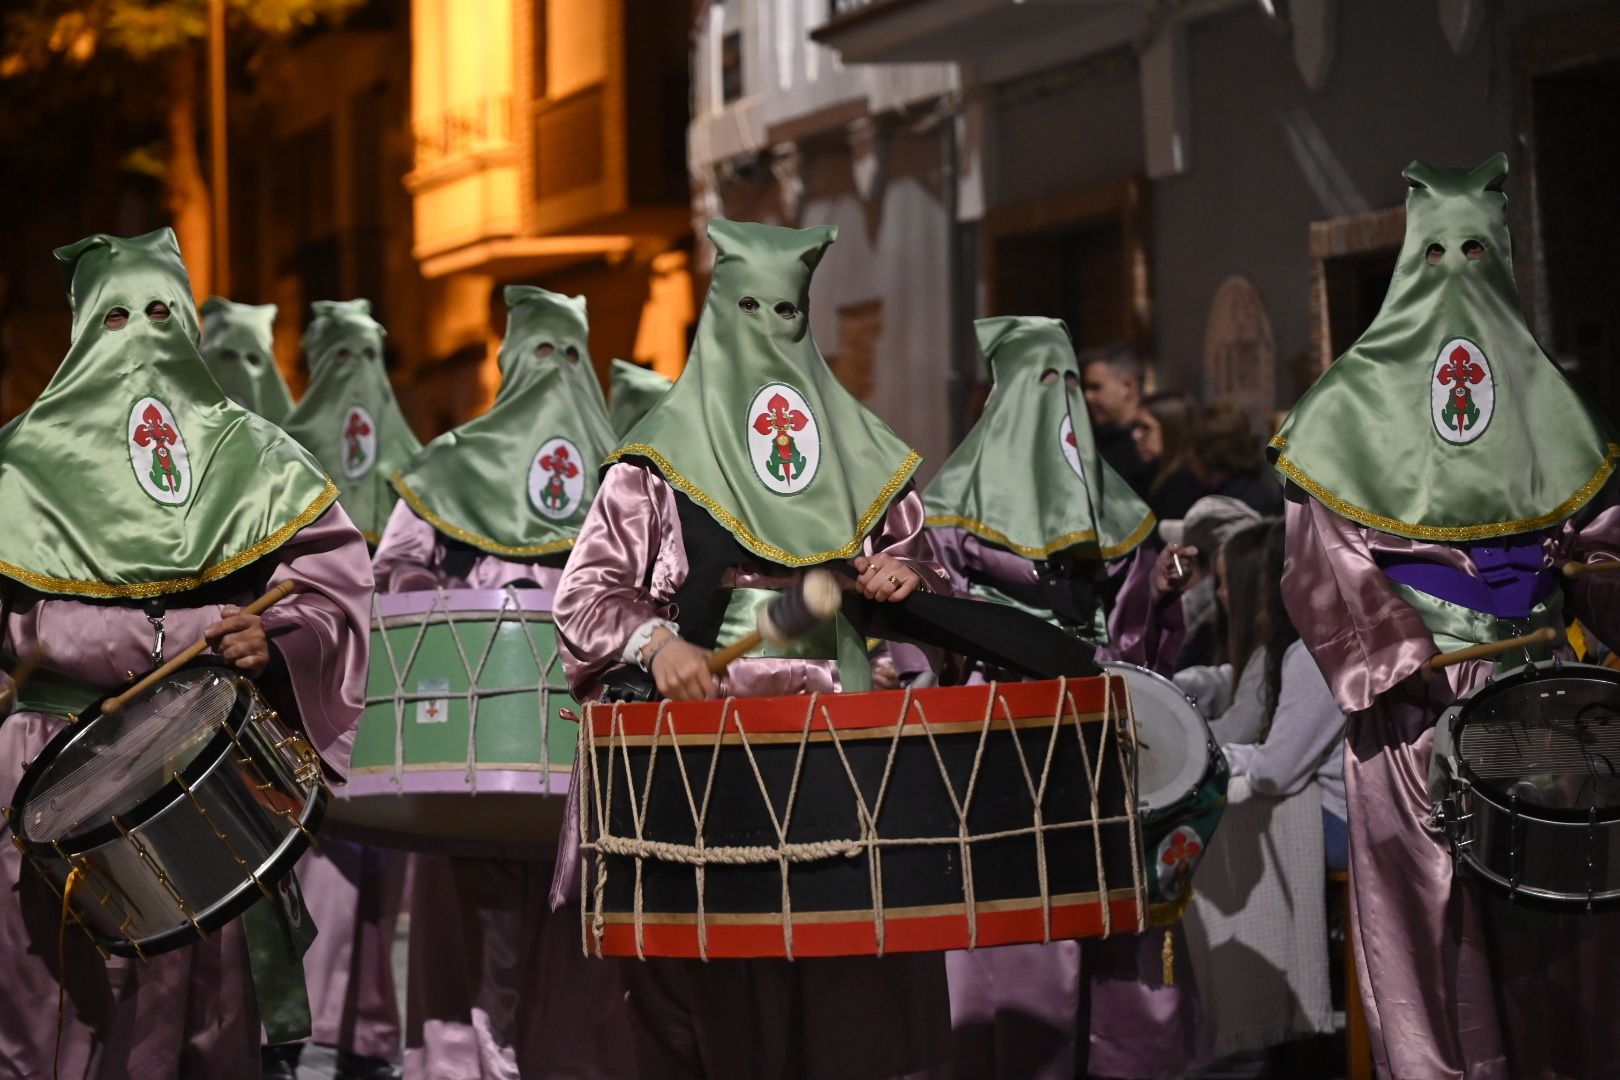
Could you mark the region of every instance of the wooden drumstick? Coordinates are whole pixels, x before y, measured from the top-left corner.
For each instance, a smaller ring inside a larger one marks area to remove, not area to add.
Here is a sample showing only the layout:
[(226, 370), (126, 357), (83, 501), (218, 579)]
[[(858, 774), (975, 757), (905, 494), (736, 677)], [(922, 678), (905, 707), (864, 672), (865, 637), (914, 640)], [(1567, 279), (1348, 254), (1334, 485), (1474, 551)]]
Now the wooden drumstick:
[(1491, 657), (1517, 649), (1552, 643), (1558, 639), (1558, 632), (1551, 627), (1544, 627), (1532, 633), (1507, 639), (1472, 646), (1451, 652), (1433, 655), (1425, 664), (1425, 671), (1432, 672), (1463, 662)]
[(815, 569), (806, 574), (794, 589), (785, 590), (759, 612), (757, 629), (742, 638), (713, 652), (707, 661), (710, 674), (719, 674), (733, 661), (765, 641), (779, 646), (801, 637), (836, 614), (841, 604), (841, 591), (833, 574), (825, 569)]
[[(115, 715), (130, 700), (158, 682), (168, 677), (208, 649), (209, 643), (206, 638), (202, 638), (142, 678), (128, 689), (103, 703), (100, 710), (102, 715)], [(288, 580), (281, 582), (238, 612), (238, 614), (258, 615), (282, 600), (298, 587), (296, 582)]]
[(1563, 564), (1562, 571), (1565, 576), (1572, 579), (1589, 574), (1607, 572), (1620, 571), (1620, 560), (1607, 560), (1591, 563), (1570, 561)]

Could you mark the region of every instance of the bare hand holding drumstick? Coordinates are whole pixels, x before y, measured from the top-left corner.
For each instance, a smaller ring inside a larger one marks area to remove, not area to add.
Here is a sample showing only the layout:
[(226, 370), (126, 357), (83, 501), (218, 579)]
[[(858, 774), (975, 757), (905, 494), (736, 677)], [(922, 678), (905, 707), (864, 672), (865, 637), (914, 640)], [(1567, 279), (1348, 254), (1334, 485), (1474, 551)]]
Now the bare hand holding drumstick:
[(210, 647), (215, 654), (252, 679), (263, 674), (269, 663), (268, 639), (263, 627), (261, 615), (242, 612), (236, 605), (227, 605), (221, 608), (221, 619), (210, 625), (203, 633)]

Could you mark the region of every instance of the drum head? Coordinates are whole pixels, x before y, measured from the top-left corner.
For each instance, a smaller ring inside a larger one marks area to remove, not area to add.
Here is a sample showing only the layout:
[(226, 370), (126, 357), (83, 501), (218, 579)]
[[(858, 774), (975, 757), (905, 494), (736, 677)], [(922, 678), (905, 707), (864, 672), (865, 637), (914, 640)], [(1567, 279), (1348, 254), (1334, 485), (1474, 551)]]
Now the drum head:
[(1145, 814), (1167, 809), (1197, 789), (1210, 766), (1208, 729), (1192, 704), (1173, 682), (1149, 670), (1132, 665), (1115, 662), (1101, 662), (1106, 674), (1124, 676), (1129, 690), (1139, 746), (1137, 797), (1139, 811)]
[(185, 669), (136, 698), (114, 716), (96, 714), (84, 721), (71, 740), (42, 768), (20, 812), (23, 835), (27, 840), (46, 844), (62, 841), (126, 815), (163, 789), (173, 777), (187, 770), (228, 722), (242, 697), (236, 677), (224, 669), (208, 666)]
[(1599, 821), (1620, 817), (1620, 671), (1588, 665), (1547, 662), (1517, 669), (1478, 689), (1458, 706), (1451, 721), (1457, 759), (1473, 784), (1555, 816), (1564, 811), (1584, 821), (1594, 809)]

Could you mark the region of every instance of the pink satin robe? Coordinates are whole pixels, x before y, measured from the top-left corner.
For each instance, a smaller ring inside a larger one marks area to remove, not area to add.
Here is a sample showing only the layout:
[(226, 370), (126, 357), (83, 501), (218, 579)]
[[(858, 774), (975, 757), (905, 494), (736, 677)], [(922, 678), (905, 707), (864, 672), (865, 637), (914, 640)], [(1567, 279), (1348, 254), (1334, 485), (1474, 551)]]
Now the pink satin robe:
[[(409, 911), (411, 916), (405, 1076), (422, 1080), (614, 1080), (634, 1076), (623, 988), (617, 966), (584, 958), (577, 912), (552, 913), (548, 897), (555, 864), (552, 859), (488, 859), (412, 854)], [(380, 591), (399, 592), (446, 588), (497, 589), (525, 579), (541, 587), (555, 587), (561, 568), (480, 554), (463, 577), (453, 577), (444, 569), (448, 548), (441, 534), (402, 502), (395, 505), (373, 562)]]
[[(947, 954), (957, 1075), (1030, 1080), (1069, 1080), (1078, 1073), (1128, 1080), (1159, 1080), (1183, 1076), (1208, 1063), (1212, 1046), (1189, 962), (1178, 963), (1174, 986), (1164, 986), (1161, 953), (1164, 930), (1101, 939), (1009, 946)], [(1173, 664), (1183, 637), (1179, 604), (1156, 610), (1150, 602), (1149, 580), (1155, 553), (1141, 550), (1111, 566), (1109, 572), (1126, 574), (1109, 619), (1111, 645), (1098, 650), (1098, 659), (1114, 659), (1158, 669)], [(959, 594), (966, 594), (972, 576), (1012, 582), (1033, 580), (1033, 562), (959, 528), (930, 529), (933, 546)], [(1190, 956), (1180, 924), (1171, 929), (1180, 958)]]
[[(84, 934), (70, 927), (65, 940), (65, 969), (58, 966), (60, 902), (9, 841), (0, 845), (0, 979), (9, 1003), (0, 1012), (0, 1078), (50, 1078), (56, 1056), (58, 973), (65, 970), (60, 1063), (63, 1080), (201, 1080), (258, 1076), (260, 1027), (241, 922), (235, 920), (206, 940), (144, 961), (117, 958), (104, 962)], [(334, 776), (344, 774), (363, 698), (369, 654), (370, 567), (364, 540), (337, 505), (263, 559), (274, 566), (269, 581), (296, 580), (304, 587), (264, 614), (263, 627), (282, 656), (290, 685), (271, 698), (296, 706), (296, 719)], [(9, 666), (45, 647), (52, 668), (70, 677), (107, 689), (150, 667), (154, 630), (139, 605), (115, 605), (47, 597), (4, 580), (7, 612), (3, 647)], [(14, 779), (64, 723), (60, 716), (17, 711), (0, 723), (0, 766)], [(164, 615), (170, 654), (197, 638), (220, 616), (220, 606), (172, 607)]]
[[(1615, 1001), (1620, 999), (1620, 915), (1557, 915), (1510, 907), (1455, 871), (1444, 831), (1434, 822), (1428, 784), (1434, 726), (1444, 708), (1492, 675), (1492, 661), (1458, 664), (1427, 680), (1417, 670), (1438, 649), (1417, 611), (1394, 592), (1376, 560), (1381, 555), (1416, 556), (1478, 576), (1464, 548), (1395, 537), (1352, 523), (1290, 486), (1287, 504), (1287, 561), (1283, 588), (1288, 609), (1347, 717), (1345, 776), (1349, 814), (1351, 890), (1358, 972), (1377, 1070), (1393, 1080), (1620, 1077), (1620, 1025), (1615, 1022)], [(1620, 558), (1620, 510), (1613, 482), (1545, 541), (1548, 565)], [(1620, 575), (1589, 575), (1565, 586), (1567, 609), (1604, 642), (1620, 642)]]
[[(664, 1078), (796, 1077), (832, 1080), (949, 1076), (949, 1007), (943, 962), (939, 954), (906, 954), (882, 958), (848, 957), (788, 961), (775, 959), (622, 961), (628, 986), (636, 1054), (645, 1074)], [(630, 636), (649, 619), (672, 617), (668, 603), (689, 572), (674, 493), (659, 474), (622, 462), (609, 467), (558, 589), (556, 616), (569, 683), (581, 701), (598, 696), (602, 674), (619, 663)], [(719, 692), (741, 697), (837, 691), (841, 688), (835, 661), (753, 658), (733, 662)], [(949, 591), (922, 528), (923, 512), (919, 496), (909, 491), (895, 500), (863, 545), (867, 553), (884, 552), (905, 560), (937, 591)], [(556, 897), (571, 904), (578, 901), (577, 812), (570, 812)], [(781, 588), (799, 575), (773, 576), (747, 566), (729, 571), (726, 584), (740, 587)]]

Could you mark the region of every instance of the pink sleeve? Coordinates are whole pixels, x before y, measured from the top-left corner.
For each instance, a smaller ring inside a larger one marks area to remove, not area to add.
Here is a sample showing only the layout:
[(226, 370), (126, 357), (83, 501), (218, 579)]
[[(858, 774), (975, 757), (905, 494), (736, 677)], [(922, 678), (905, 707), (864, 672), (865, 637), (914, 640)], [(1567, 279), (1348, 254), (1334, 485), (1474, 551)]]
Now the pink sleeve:
[(1338, 516), (1291, 484), (1286, 491), (1286, 557), (1282, 588), (1285, 606), (1345, 714), (1368, 709), (1376, 698), (1417, 672), (1424, 662), (1438, 650), (1418, 611), (1396, 594), (1375, 561), (1363, 527)]
[(434, 569), (437, 534), (433, 527), (413, 511), (405, 501), (400, 500), (395, 505), (381, 537), (373, 562), (377, 591), (391, 593), (433, 589), (441, 583)]
[(642, 467), (621, 463), (609, 467), (585, 520), (557, 589), (554, 612), (565, 671), (577, 700), (593, 698), (603, 673), (619, 663), (622, 651), (634, 632), (647, 621), (667, 616), (654, 601), (651, 588), (654, 566), (663, 547), (682, 542), (672, 494), (663, 480)]
[[(1563, 557), (1569, 561), (1592, 563), (1620, 560), (1620, 507), (1617, 503), (1617, 482), (1611, 482), (1581, 511), (1565, 522), (1561, 531)], [(1573, 580), (1567, 587), (1571, 613), (1600, 640), (1612, 650), (1620, 650), (1620, 571), (1603, 573), (1587, 574)]]
[(922, 576), (925, 588), (932, 592), (947, 596), (952, 594), (950, 577), (936, 556), (928, 530), (924, 528), (925, 513), (920, 495), (913, 489), (905, 492), (889, 506), (877, 528), (863, 543), (863, 552), (868, 555), (882, 552), (904, 561)]
[(1139, 546), (1134, 553), (1110, 564), (1110, 573), (1124, 572), (1125, 577), (1108, 618), (1110, 644), (1098, 650), (1098, 658), (1122, 661), (1148, 668), (1166, 676), (1172, 675), (1186, 636), (1184, 615), (1180, 602), (1152, 603), (1151, 577), (1158, 552)]
[(293, 699), (302, 728), (329, 768), (340, 777), (347, 772), (355, 727), (363, 707), (369, 667), (370, 625), (373, 579), (365, 540), (336, 502), (318, 520), (302, 530), (277, 552), (278, 565), (269, 578), (270, 585), (285, 580), (295, 580), (302, 587), (263, 615), (263, 628), (283, 657)]

